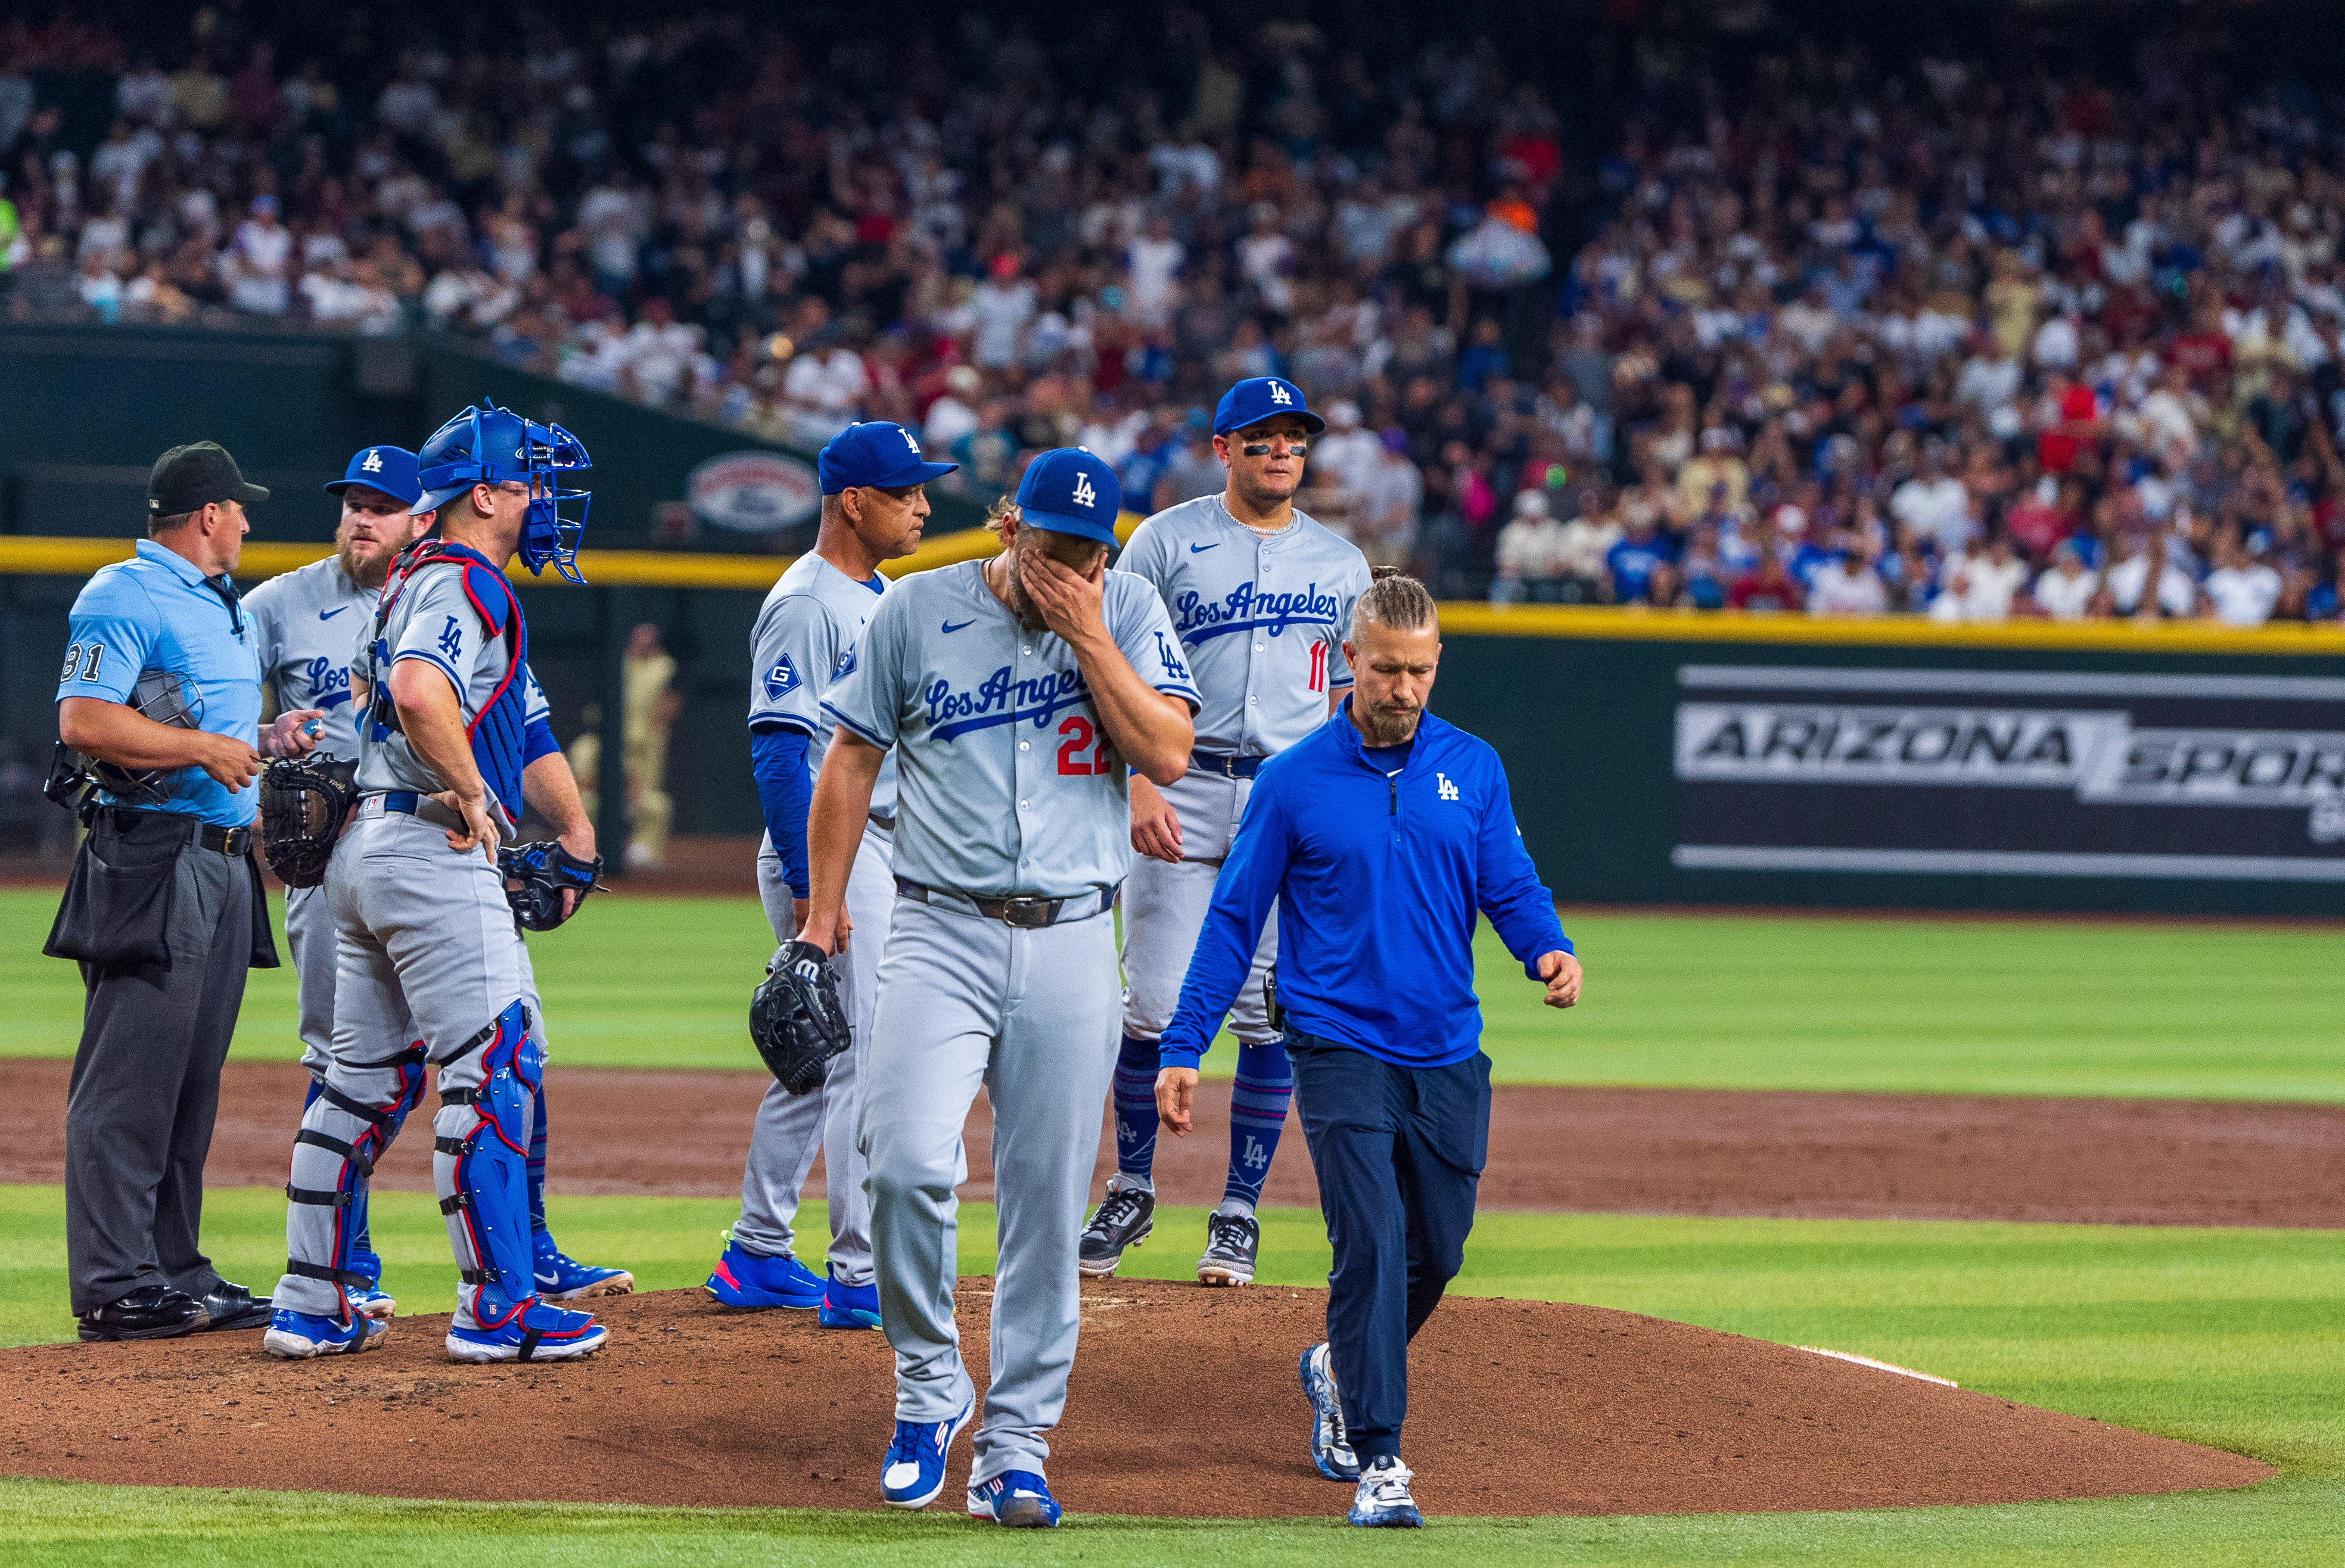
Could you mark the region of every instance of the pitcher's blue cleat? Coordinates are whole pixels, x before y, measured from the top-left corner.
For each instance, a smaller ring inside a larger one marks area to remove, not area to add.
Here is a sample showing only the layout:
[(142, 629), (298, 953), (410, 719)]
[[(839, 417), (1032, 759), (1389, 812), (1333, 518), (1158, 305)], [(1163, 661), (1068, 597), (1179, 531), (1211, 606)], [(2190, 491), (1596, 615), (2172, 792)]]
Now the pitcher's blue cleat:
[(889, 1505), (908, 1509), (925, 1508), (943, 1489), (947, 1457), (955, 1436), (974, 1418), (974, 1399), (956, 1416), (941, 1422), (897, 1421), (894, 1439), (883, 1461), (883, 1498)]
[(631, 1293), (634, 1288), (633, 1275), (625, 1270), (584, 1265), (562, 1253), (548, 1231), (537, 1231), (533, 1238), (533, 1271), (540, 1299), (551, 1302)]
[(332, 1318), (280, 1309), (274, 1311), (262, 1342), (264, 1351), (274, 1359), (303, 1360), (326, 1355), (359, 1352), (380, 1344), (388, 1333), (388, 1321), (354, 1310), (347, 1326)]
[(820, 1327), (837, 1329), (878, 1329), (882, 1326), (876, 1282), (858, 1287), (849, 1286), (839, 1280), (832, 1265), (817, 1317)]
[(768, 1257), (746, 1252), (737, 1242), (729, 1241), (704, 1288), (718, 1305), (735, 1310), (754, 1310), (775, 1309), (814, 1310), (823, 1303), (827, 1281), (806, 1268), (793, 1256)]
[(1010, 1528), (1053, 1528), (1059, 1524), (1062, 1512), (1041, 1473), (1010, 1470), (969, 1488), (968, 1509), (972, 1517), (988, 1518)]

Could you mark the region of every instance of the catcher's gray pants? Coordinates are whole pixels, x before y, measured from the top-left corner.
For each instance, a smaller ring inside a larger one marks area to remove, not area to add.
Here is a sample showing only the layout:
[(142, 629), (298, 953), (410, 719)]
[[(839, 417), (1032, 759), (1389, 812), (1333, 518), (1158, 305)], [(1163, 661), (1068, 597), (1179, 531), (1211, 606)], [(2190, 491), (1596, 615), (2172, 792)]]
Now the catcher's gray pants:
[(184, 815), (147, 814), (129, 836), (143, 843), (127, 849), (108, 814), (92, 831), (106, 837), (110, 865), (147, 865), (176, 853), (165, 939), (173, 959), (169, 969), (80, 967), (86, 989), (84, 1027), (71, 1073), (66, 1117), (66, 1245), (71, 1309), (83, 1315), (147, 1286), (164, 1285), (201, 1298), (220, 1281), (200, 1245), (203, 1176), (218, 1107), (219, 1077), (246, 985), (253, 947), (253, 877), (248, 861), (182, 842), (193, 827)]
[[(869, 1202), (865, 1188), (865, 1162), (855, 1138), (863, 1064), (868, 1053), (893, 891), (891, 834), (875, 824), (868, 824), (850, 874), (845, 900), (853, 928), (846, 951), (833, 959), (851, 1030), (852, 1048), (833, 1060), (820, 1089), (796, 1097), (768, 1083), (756, 1114), (744, 1174), (741, 1218), (733, 1229), (733, 1239), (752, 1254), (773, 1257), (795, 1252), (794, 1223), (801, 1192), (818, 1148), (824, 1155), (830, 1242), (827, 1258), (843, 1284), (867, 1286), (872, 1280)], [(789, 941), (796, 930), (791, 892), (768, 837), (758, 857), (759, 893), (777, 943)]]
[(972, 1485), (1011, 1469), (1042, 1472), (1049, 1450), (1044, 1434), (1058, 1423), (1076, 1350), (1079, 1319), (1078, 1244), (1118, 1041), (1114, 921), (1106, 914), (1039, 929), (1015, 929), (959, 905), (898, 899), (879, 977), (880, 996), (865, 1068), (859, 1139), (868, 1160), (875, 1263), (883, 1325), (897, 1357), (897, 1419), (929, 1423), (956, 1416), (972, 1397), (955, 1325), (958, 1183), (965, 1174), (961, 1138), (966, 1115), (981, 1083), (991, 1103), (999, 1251), (990, 1321), (990, 1380), (971, 1473)]
[[(368, 797), (332, 856), (324, 887), (338, 936), (328, 1088), (379, 1109), (401, 1090), (396, 1068), (362, 1065), (388, 1061), (417, 1038), (424, 1042), (439, 1091), (478, 1088), (484, 1080), (481, 1033), (519, 1000), (530, 1007), (535, 1035), (537, 1007), (525, 948), (497, 871), (479, 849), (459, 854), (447, 844), (444, 810), (426, 803), (429, 817), (384, 812), (380, 795)], [(347, 1209), (289, 1202), (289, 1255), (307, 1261), (328, 1262), (335, 1250), (335, 1227)], [(338, 1319), (345, 1310), (340, 1288), (334, 1284), (288, 1273), (274, 1292), (279, 1307)], [(292, 1186), (333, 1191), (344, 1162), (329, 1148), (296, 1144)], [(320, 1097), (304, 1117), (304, 1128), (353, 1144), (371, 1130), (369, 1121)], [(442, 1106), (434, 1119), (434, 1134), (461, 1138), (480, 1118), (472, 1107)], [(443, 1201), (453, 1194), (455, 1159), (440, 1153), (434, 1158), (435, 1190)], [(458, 1230), (461, 1215), (450, 1220), (459, 1267), (480, 1267)], [(456, 1323), (471, 1329), (473, 1285), (459, 1289)]]
[[(1157, 1041), (1172, 1017), (1219, 872), (1251, 792), (1252, 782), (1193, 770), (1162, 791), (1182, 822), (1183, 859), (1176, 865), (1138, 855), (1122, 893), (1123, 1034), (1141, 1039)], [(1228, 1017), (1234, 1037), (1249, 1045), (1274, 1041), (1280, 1037), (1268, 1022), (1264, 994), (1264, 976), (1276, 956), (1276, 910), (1267, 918), (1248, 976)]]

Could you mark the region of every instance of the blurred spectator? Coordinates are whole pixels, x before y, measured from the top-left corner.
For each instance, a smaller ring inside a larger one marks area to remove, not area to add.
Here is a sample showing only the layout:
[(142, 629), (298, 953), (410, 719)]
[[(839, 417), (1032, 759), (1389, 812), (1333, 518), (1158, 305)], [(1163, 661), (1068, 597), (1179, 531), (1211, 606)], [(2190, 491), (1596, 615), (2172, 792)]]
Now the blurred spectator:
[(1761, 543), (1755, 566), (1736, 580), (1728, 594), (1728, 605), (1738, 610), (1778, 612), (1800, 610), (1805, 595), (1800, 584), (1788, 572), (1773, 540)]
[(1806, 609), (1812, 615), (1866, 615), (1881, 613), (1888, 608), (1887, 587), (1878, 572), (1847, 546), (1837, 549), (1812, 581), (1806, 596)]
[(2237, 537), (2227, 534), (2215, 548), (2215, 567), (2200, 587), (2201, 613), (2229, 626), (2250, 627), (2263, 625), (2270, 617), (2280, 598), (2283, 584), (2279, 572), (2253, 559)]
[(1511, 520), (1500, 530), (1496, 547), (1497, 575), (1491, 590), (1491, 602), (1503, 604), (1527, 601), (1543, 603), (1558, 602), (1569, 560), (1564, 525), (1550, 514), (1547, 497), (1538, 491), (1523, 491), (1514, 498)]
[(1407, 567), (1417, 544), (1421, 509), (1425, 497), (1422, 475), (1407, 455), (1407, 436), (1396, 428), (1383, 432), (1377, 464), (1370, 470), (1362, 507), (1355, 526), (1355, 540), (1372, 566)]
[(2126, 615), (2186, 617), (2195, 612), (2197, 590), (2188, 572), (2169, 558), (2169, 537), (2162, 533), (2146, 537), (2137, 534), (2127, 535), (2121, 547), (2127, 552), (2104, 574), (2101, 612)]
[(2033, 602), (2045, 614), (2056, 620), (2072, 621), (2083, 619), (2090, 611), (2101, 585), (2100, 575), (2086, 567), (2076, 545), (2065, 541), (2053, 550), (2052, 564), (2037, 576), (2032, 591)]
[(664, 650), (657, 626), (646, 622), (633, 628), (623, 658), (624, 762), (631, 833), (624, 856), (630, 868), (657, 868), (664, 865), (665, 845), (673, 813), (672, 799), (664, 787), (671, 730), (682, 700), (672, 689), (676, 666), (675, 659)]
[(1979, 552), (1950, 554), (1944, 561), (1943, 587), (1928, 608), (1933, 618), (1944, 622), (1998, 622), (2009, 618), (2027, 579), (2027, 564), (2015, 557), (2008, 536), (1998, 532)]

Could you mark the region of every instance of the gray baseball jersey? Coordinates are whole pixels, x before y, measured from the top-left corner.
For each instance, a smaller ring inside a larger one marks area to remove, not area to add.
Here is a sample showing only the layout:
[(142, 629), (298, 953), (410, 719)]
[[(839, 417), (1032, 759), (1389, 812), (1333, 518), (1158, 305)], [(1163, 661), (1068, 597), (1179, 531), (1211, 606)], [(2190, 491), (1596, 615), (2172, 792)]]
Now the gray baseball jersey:
[(371, 629), (377, 591), (360, 588), (345, 573), (338, 558), (331, 556), (262, 583), (243, 599), (244, 611), (255, 625), (263, 681), (275, 689), (279, 711), (318, 708), (325, 713), (317, 742), (319, 751), (342, 760), (355, 760), (359, 755), (350, 667), (358, 644)]
[(1183, 502), (1148, 518), (1134, 532), (1115, 568), (1153, 584), (1170, 612), (1203, 703), (1194, 726), (1198, 750), (1244, 755), (1274, 755), (1316, 729), (1327, 718), (1329, 692), (1352, 683), (1341, 648), (1354, 604), (1371, 582), (1368, 565), (1359, 550), (1299, 511), (1286, 529), (1262, 535), (1233, 520), (1217, 494)]
[[(836, 720), (821, 708), (822, 694), (855, 666), (858, 641), (887, 592), (885, 578), (859, 583), (817, 554), (809, 553), (797, 560), (783, 574), (762, 605), (753, 637), (754, 662), (749, 724), (753, 731), (779, 726), (799, 730), (813, 737), (806, 756), (810, 774), (817, 774), (836, 727)], [(884, 761), (872, 794), (871, 810), (884, 817), (893, 816), (897, 796), (897, 766), (892, 752)]]
[[(399, 659), (421, 658), (447, 675), (459, 693), (462, 715), (468, 723), (492, 700), (508, 675), (511, 655), (505, 638), (492, 635), (465, 591), (463, 569), (437, 565), (419, 572), (406, 581), (393, 602), (380, 636), (364, 638), (352, 652), (350, 674), (354, 684), (372, 688)], [(361, 791), (408, 790), (432, 792), (444, 787), (402, 734), (393, 730), (376, 740), (360, 725), (357, 782)], [(517, 822), (522, 803), (501, 802)]]
[[(970, 561), (911, 576), (885, 597), (865, 630), (853, 666), (822, 700), (825, 711), (875, 746), (899, 748), (896, 871), (927, 885), (987, 895), (1067, 895), (1122, 882), (1132, 860), (1127, 768), (1113, 752), (1071, 650), (1050, 631), (1026, 629), (985, 585), (981, 562)], [(1123, 655), (1148, 683), (1196, 707), (1199, 702), (1162, 600), (1135, 576), (1110, 572), (1104, 581), (1102, 621)]]

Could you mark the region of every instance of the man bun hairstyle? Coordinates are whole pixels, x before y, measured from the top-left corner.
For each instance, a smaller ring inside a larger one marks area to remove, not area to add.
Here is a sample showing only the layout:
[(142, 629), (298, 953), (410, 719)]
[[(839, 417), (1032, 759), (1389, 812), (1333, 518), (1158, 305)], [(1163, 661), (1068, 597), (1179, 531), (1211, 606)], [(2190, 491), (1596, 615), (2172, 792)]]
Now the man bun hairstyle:
[(1356, 600), (1352, 617), (1351, 635), (1355, 642), (1362, 622), (1369, 621), (1391, 630), (1405, 631), (1437, 623), (1437, 610), (1434, 598), (1421, 582), (1393, 568), (1372, 568), (1372, 585)]

